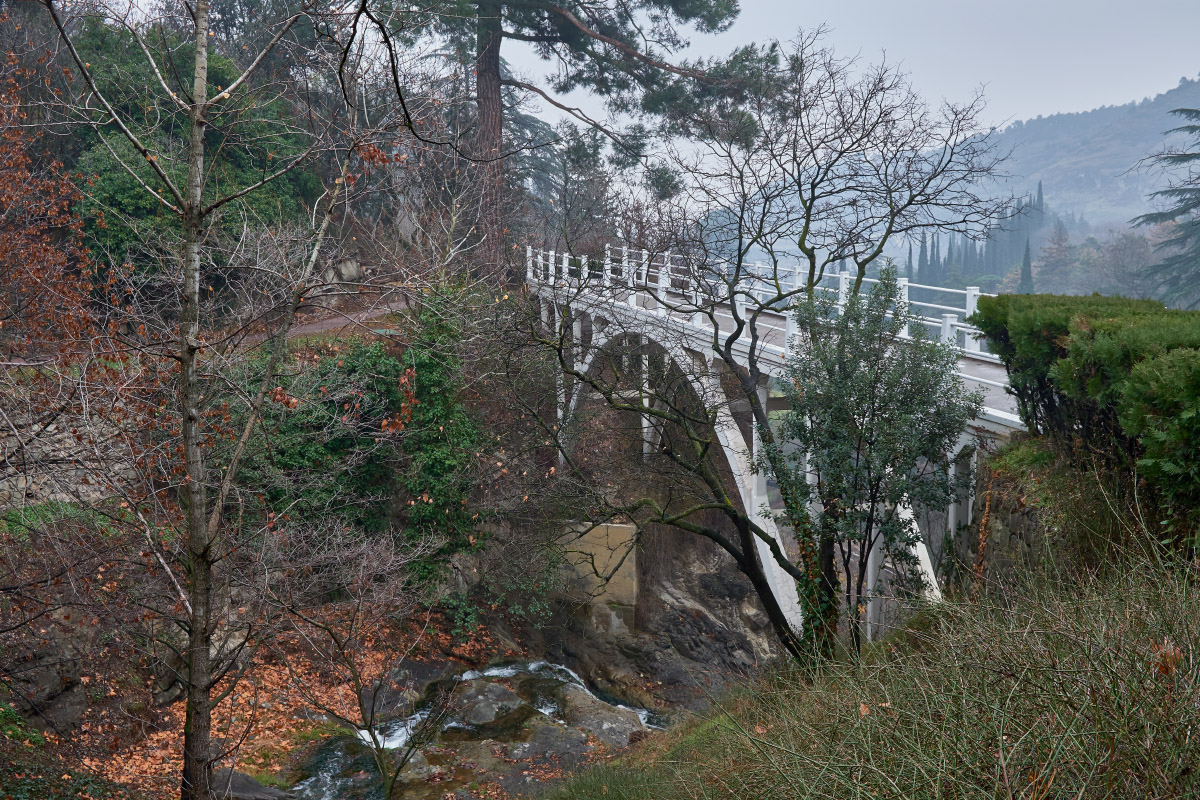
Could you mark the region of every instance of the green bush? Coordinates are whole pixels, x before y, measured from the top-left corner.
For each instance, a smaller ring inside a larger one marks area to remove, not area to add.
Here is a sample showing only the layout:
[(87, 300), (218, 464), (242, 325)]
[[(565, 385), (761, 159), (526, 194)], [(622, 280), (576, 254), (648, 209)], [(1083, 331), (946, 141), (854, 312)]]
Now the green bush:
[(447, 554), (469, 547), (476, 527), (474, 514), (468, 501), (474, 486), (471, 466), (479, 444), (479, 431), (462, 400), (463, 374), (458, 349), (458, 335), (451, 313), (440, 307), (441, 301), (435, 298), (429, 301), (417, 318), (418, 335), (403, 354), (403, 366), (414, 370), (416, 403), (403, 442), (407, 463), (397, 476), (403, 495), (407, 495), (406, 529), (414, 535), (437, 534), (445, 543), (441, 552)]
[(1200, 343), (1200, 313), (1168, 309), (1154, 301), (1095, 296), (1011, 295), (980, 299), (979, 312), (970, 320), (982, 329), (1005, 364), (1021, 417), (1031, 432), (1051, 438), (1081, 463), (1097, 461), (1105, 467), (1142, 475), (1150, 485), (1173, 533), (1191, 535), (1197, 528), (1196, 500), (1200, 499), (1200, 457), (1193, 414), (1200, 392), (1191, 372)]
[(1197, 530), (1200, 525), (1200, 349), (1179, 349), (1136, 363), (1124, 384), (1119, 403), (1120, 422), (1126, 432), (1138, 438), (1144, 452), (1137, 465), (1147, 479), (1160, 488), (1165, 502), (1169, 532)]
[[(471, 469), (479, 432), (460, 397), (462, 377), (452, 325), (431, 314), (417, 320), (417, 335), (405, 350), (357, 341), (324, 356), (313, 366), (296, 370), (281, 380), (279, 399), (265, 409), (261, 435), (240, 469), (243, 484), (258, 487), (266, 512), (308, 521), (333, 517), (369, 534), (390, 531), (414, 541), (434, 537), (441, 546), (416, 567), (426, 577), (438, 571), (446, 556), (472, 545), (475, 516), (469, 502), (473, 486)], [(258, 382), (251, 369), (248, 385)]]
[(1032, 433), (1074, 435), (1087, 411), (1078, 408), (1078, 395), (1065, 393), (1051, 375), (1057, 363), (1067, 355), (1073, 327), (1086, 320), (1089, 324), (1101, 320), (1129, 319), (1164, 311), (1161, 304), (1153, 301), (1101, 296), (1002, 295), (980, 298), (977, 313), (968, 320), (981, 329), (1007, 368), (1012, 392), (1017, 397), (1020, 415)]
[(323, 357), (313, 368), (300, 370), (281, 383), (285, 394), (300, 401), (294, 409), (285, 402), (270, 403), (264, 412), (261, 440), (243, 463), (242, 475), (245, 485), (260, 487), (268, 511), (287, 513), (290, 517), (311, 520), (332, 514), (370, 533), (389, 528), (392, 516), (387, 498), (395, 492), (395, 474), (403, 455), (391, 442), (381, 442), (379, 434), (384, 420), (403, 413), (405, 396), (401, 384), (406, 367), (378, 343), (353, 342), (345, 351)]

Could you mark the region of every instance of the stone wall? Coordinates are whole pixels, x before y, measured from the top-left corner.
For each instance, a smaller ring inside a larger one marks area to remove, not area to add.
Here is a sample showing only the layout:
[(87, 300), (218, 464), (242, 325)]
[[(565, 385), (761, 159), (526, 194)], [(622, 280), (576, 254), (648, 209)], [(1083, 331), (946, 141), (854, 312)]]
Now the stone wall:
[(986, 580), (1007, 578), (1017, 570), (1034, 562), (1046, 544), (1046, 530), (1035, 509), (1026, 503), (1024, 494), (1012, 479), (997, 472), (985, 461), (980, 464), (977, 474), (972, 513), (972, 524), (960, 534), (955, 549), (960, 583), (963, 579), (973, 580), (982, 567), (982, 577)]
[(114, 494), (111, 486), (115, 478), (129, 478), (132, 472), (128, 459), (123, 458), (119, 439), (103, 423), (64, 416), (49, 424), (14, 421), (16, 430), (0, 436), (0, 511), (51, 503), (95, 502)]

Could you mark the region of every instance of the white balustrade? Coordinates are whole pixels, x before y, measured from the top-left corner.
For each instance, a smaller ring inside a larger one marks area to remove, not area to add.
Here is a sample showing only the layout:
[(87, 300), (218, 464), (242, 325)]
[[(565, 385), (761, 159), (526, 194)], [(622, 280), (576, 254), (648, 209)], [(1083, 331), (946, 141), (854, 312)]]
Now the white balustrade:
[[(658, 318), (669, 318), (669, 309), (684, 307), (682, 322), (701, 328), (705, 322), (704, 306), (705, 286), (689, 268), (686, 254), (666, 252), (656, 257), (647, 250), (618, 245), (619, 255), (606, 243), (601, 267), (596, 258), (580, 255), (573, 269), (571, 253), (527, 246), (526, 251), (526, 277), (532, 283), (545, 283), (571, 290), (601, 291), (610, 286), (626, 293), (622, 303)], [(758, 325), (764, 341), (782, 354), (795, 334), (795, 322), (785, 308), (804, 287), (801, 268), (757, 261), (743, 266), (739, 275), (730, 274), (730, 266), (717, 266), (713, 276), (721, 276), (718, 284), (736, 277), (736, 282), (726, 284), (733, 293), (727, 302), (716, 307), (717, 316), (733, 314), (745, 320), (749, 303), (769, 304), (782, 294), (788, 297), (775, 308), (759, 316)], [(964, 356), (998, 363), (998, 357), (983, 350), (980, 331), (965, 321), (977, 311), (979, 298), (987, 294), (975, 286), (958, 289), (918, 284), (903, 278), (898, 279), (898, 302), (908, 304), (915, 310), (913, 322), (925, 325), (934, 337), (954, 345)], [(845, 270), (824, 275), (817, 283), (817, 291), (831, 294), (839, 310), (849, 302), (856, 276)], [(923, 291), (943, 302), (914, 299), (913, 290)], [(948, 298), (962, 298), (962, 305), (946, 305)], [(863, 285), (878, 284), (878, 278), (862, 278)], [(912, 332), (907, 325), (902, 335), (910, 336)]]

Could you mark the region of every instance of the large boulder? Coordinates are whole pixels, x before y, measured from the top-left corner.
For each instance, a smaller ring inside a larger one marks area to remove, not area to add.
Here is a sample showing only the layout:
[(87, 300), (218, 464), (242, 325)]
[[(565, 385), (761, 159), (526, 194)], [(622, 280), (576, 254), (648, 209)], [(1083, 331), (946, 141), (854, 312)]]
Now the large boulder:
[(576, 728), (564, 726), (544, 717), (529, 721), (528, 725), (533, 729), (528, 739), (506, 745), (509, 758), (514, 760), (545, 761), (554, 761), (565, 767), (572, 767), (583, 763), (586, 759), (589, 748), (587, 734)]
[(518, 711), (527, 704), (514, 691), (499, 683), (484, 679), (476, 679), (461, 683), (455, 690), (451, 701), (458, 720), (465, 724), (476, 727), (491, 725), (501, 721)]
[(47, 647), (31, 652), (16, 660), (17, 666), (11, 673), (10, 681), (14, 706), (28, 721), (31, 727), (40, 730), (52, 730), (63, 734), (79, 724), (88, 704), (87, 696), (81, 684), (81, 672), (82, 652), (72, 639), (60, 638)]
[(612, 706), (599, 699), (580, 686), (568, 685), (562, 689), (564, 719), (571, 725), (590, 733), (609, 747), (622, 748), (644, 735), (647, 729), (638, 714), (631, 709)]

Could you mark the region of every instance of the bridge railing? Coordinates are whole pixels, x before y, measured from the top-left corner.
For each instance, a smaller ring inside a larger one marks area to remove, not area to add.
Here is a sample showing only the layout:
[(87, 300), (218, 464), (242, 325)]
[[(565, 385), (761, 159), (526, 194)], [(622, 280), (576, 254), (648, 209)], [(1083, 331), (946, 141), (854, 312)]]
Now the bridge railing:
[[(650, 308), (664, 314), (667, 307), (684, 305), (699, 309), (718, 291), (730, 293), (730, 276), (724, 264), (711, 268), (711, 281), (705, 281), (703, 274), (694, 269), (683, 254), (606, 245), (602, 256), (581, 255), (528, 246), (526, 250), (526, 278), (531, 283), (583, 290), (611, 289), (626, 293), (622, 301), (632, 306)], [(912, 305), (917, 321), (928, 328), (928, 333), (956, 347), (964, 356), (999, 363), (998, 357), (988, 351), (980, 330), (964, 321), (977, 310), (978, 298), (988, 295), (975, 286), (958, 289), (914, 283), (899, 278), (900, 301)], [(807, 273), (798, 266), (772, 266), (756, 262), (742, 266), (733, 287), (734, 303), (739, 295), (765, 306), (773, 303), (780, 294), (801, 289)], [(817, 283), (817, 290), (836, 295), (835, 304), (843, 308), (851, 293), (855, 276), (846, 271), (826, 274)], [(783, 338), (790, 338), (791, 320), (785, 308), (774, 309), (784, 320), (762, 320), (766, 328), (779, 327)], [(879, 279), (863, 278), (864, 284), (877, 284)]]

